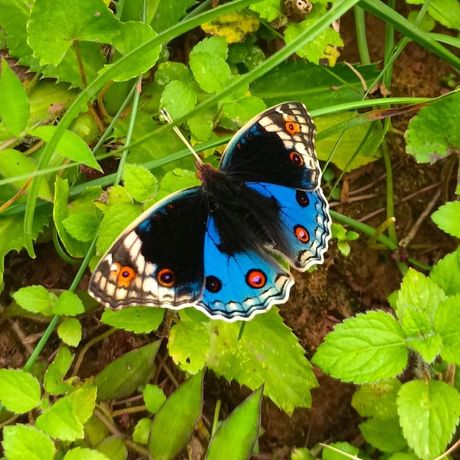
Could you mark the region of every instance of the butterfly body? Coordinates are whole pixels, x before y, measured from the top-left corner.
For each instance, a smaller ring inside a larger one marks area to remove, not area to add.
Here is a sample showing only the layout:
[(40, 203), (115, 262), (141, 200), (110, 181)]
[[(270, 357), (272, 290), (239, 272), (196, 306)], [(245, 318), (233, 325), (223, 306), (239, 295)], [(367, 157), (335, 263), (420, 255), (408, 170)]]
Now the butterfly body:
[(102, 259), (92, 276), (89, 291), (96, 299), (113, 308), (129, 305), (149, 305), (179, 309), (191, 304), (211, 317), (230, 321), (251, 319), (255, 314), (265, 311), (272, 305), (286, 302), (293, 282), (292, 276), (276, 260), (274, 253), (283, 254), (294, 268), (303, 271), (313, 264), (322, 262), (330, 235), (330, 220), (327, 203), (320, 188), (320, 172), (313, 145), (314, 126), (303, 105), (296, 103), (285, 103), (269, 109), (251, 121), (234, 136), (223, 155), (219, 170), (207, 164), (197, 166), (197, 174), (203, 185), (178, 192), (168, 197), (148, 210), (124, 231)]

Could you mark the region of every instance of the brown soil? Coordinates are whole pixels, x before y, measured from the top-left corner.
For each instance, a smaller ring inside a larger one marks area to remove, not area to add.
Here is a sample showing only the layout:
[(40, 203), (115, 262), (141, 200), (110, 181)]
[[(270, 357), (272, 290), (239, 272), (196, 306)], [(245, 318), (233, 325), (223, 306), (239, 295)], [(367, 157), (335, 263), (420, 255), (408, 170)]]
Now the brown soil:
[[(369, 247), (366, 236), (361, 235), (352, 245), (350, 257), (342, 257), (333, 243), (324, 265), (305, 275), (296, 274), (296, 286), (288, 303), (280, 308), (286, 324), (291, 328), (310, 357), (328, 332), (340, 321), (360, 311), (372, 308), (388, 308), (387, 296), (399, 286), (402, 277), (394, 259), (407, 257), (405, 251), (395, 254)], [(317, 442), (347, 441), (360, 442), (358, 425), (359, 417), (349, 404), (355, 387), (335, 381), (315, 369), (320, 385), (313, 393), (313, 404), (310, 410), (297, 410), (290, 418), (268, 400), (264, 401), (262, 423), (265, 431), (260, 440), (260, 453), (253, 458), (289, 459), (293, 447), (313, 446)], [(450, 190), (441, 171), (446, 162), (430, 166), (420, 166), (404, 153), (404, 140), (402, 136), (409, 117), (393, 119), (394, 132), (388, 136), (394, 179), (394, 192), (397, 234), (400, 239), (406, 236), (438, 190), (444, 191), (433, 210), (447, 198), (444, 190)], [(349, 191), (342, 201), (330, 205), (339, 212), (377, 227), (386, 220), (386, 179), (383, 161), (379, 161), (345, 175), (344, 188)], [(444, 92), (441, 79), (452, 71), (447, 65), (415, 44), (410, 44), (395, 64), (391, 93), (396, 96), (437, 96)], [(9, 292), (30, 284), (42, 284), (51, 288), (63, 288), (68, 286), (76, 270), (74, 266), (68, 266), (56, 255), (51, 244), (38, 245), (38, 258), (31, 261), (24, 253), (9, 255), (6, 264), (7, 289), (2, 295), (3, 305), (7, 304)], [(21, 367), (44, 327), (43, 322), (13, 318), (0, 324), (0, 367)], [(90, 350), (80, 371), (81, 378), (93, 375), (116, 357), (149, 341), (153, 337), (139, 336), (118, 331)], [(453, 249), (452, 242), (426, 218), (406, 250), (408, 254), (427, 264), (432, 264), (447, 252)], [(226, 416), (248, 394), (247, 390), (218, 378), (208, 373), (205, 383), (205, 417), (211, 421), (215, 400), (222, 400), (222, 415)], [(350, 62), (358, 61), (354, 35), (354, 25), (351, 15), (341, 21), (341, 28), (345, 35), (344, 59)], [(371, 54), (374, 61), (382, 60), (384, 27), (379, 21), (369, 18)], [(100, 308), (85, 319), (83, 343), (104, 332), (99, 323)], [(51, 360), (58, 344), (57, 339), (51, 339), (42, 355)], [(137, 418), (133, 416), (118, 420), (120, 429), (130, 431)], [(167, 392), (174, 389), (167, 374), (157, 376)], [(193, 458), (198, 458), (203, 449), (198, 437), (193, 439)], [(166, 362), (178, 379), (183, 378), (171, 362)], [(162, 349), (159, 355), (164, 356), (167, 350)]]

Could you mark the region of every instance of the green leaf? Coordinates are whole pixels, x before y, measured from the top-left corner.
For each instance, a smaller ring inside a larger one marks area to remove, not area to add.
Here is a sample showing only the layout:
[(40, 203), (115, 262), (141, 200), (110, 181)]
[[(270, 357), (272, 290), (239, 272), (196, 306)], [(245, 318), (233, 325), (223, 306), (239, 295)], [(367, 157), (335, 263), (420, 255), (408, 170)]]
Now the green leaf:
[(266, 106), (263, 100), (256, 96), (251, 96), (231, 102), (227, 102), (222, 105), (221, 114), (221, 123), (225, 121), (225, 127), (232, 128), (239, 128), (252, 118), (264, 110), (265, 110)]
[[(112, 80), (119, 81), (124, 81), (129, 80), (148, 71), (157, 61), (161, 50), (161, 46), (151, 47), (144, 53), (140, 59), (136, 56), (132, 58), (129, 53), (146, 42), (157, 36), (156, 32), (148, 25), (142, 22), (129, 21), (122, 23), (121, 33), (114, 39), (113, 46), (124, 55), (128, 55), (128, 58), (124, 60), (122, 66), (118, 66), (118, 70), (116, 75)], [(103, 73), (117, 63), (106, 65), (102, 71)]]
[(188, 68), (185, 64), (178, 62), (171, 61), (167, 61), (159, 64), (155, 73), (154, 78), (156, 83), (161, 86), (165, 86), (172, 81), (176, 80), (181, 81), (187, 83), (192, 83), (193, 79), (191, 74)]
[(166, 397), (163, 391), (159, 386), (148, 384), (144, 387), (143, 394), (144, 401), (147, 407), (148, 411), (154, 414), (157, 413), (160, 408), (165, 401)]
[(276, 308), (272, 308), (269, 312), (258, 316), (246, 324), (241, 338), (239, 338), (241, 324), (235, 323), (230, 324), (222, 321), (209, 321), (211, 346), (207, 362), (208, 367), (218, 375), (225, 377), (229, 381), (234, 379), (254, 390), (264, 384), (264, 394), (287, 413), (292, 413), (296, 407), (309, 407), (311, 403), (310, 389), (318, 385), (310, 364), (304, 355), (304, 351), (294, 334), (283, 322)]
[(0, 88), (0, 117), (5, 125), (14, 135), (19, 137), (27, 125), (29, 118), (30, 108), (27, 94), (20, 80), (10, 68), (6, 60), (2, 59), (1, 63)]
[[(26, 243), (24, 235), (24, 216), (19, 214), (6, 217), (0, 217), (0, 234), (10, 236), (7, 238), (0, 238), (0, 293), (3, 289), (4, 259), (6, 254), (12, 251), (19, 251), (25, 247)], [(34, 216), (32, 235), (34, 240), (41, 233), (43, 229), (49, 222), (49, 216), (51, 211), (48, 207), (44, 206), (37, 209)]]
[(446, 295), (451, 295), (460, 294), (460, 247), (454, 252), (447, 255), (434, 266), (430, 274), (430, 279), (443, 289)]
[(261, 387), (238, 406), (220, 425), (210, 442), (207, 453), (206, 459), (210, 460), (226, 458), (234, 460), (243, 460), (248, 459), (253, 451), (255, 444), (257, 440), (260, 426), (260, 414), (263, 389)]
[(173, 171), (169, 171), (165, 174), (160, 182), (159, 192), (157, 196), (158, 199), (161, 199), (178, 190), (199, 185), (200, 183), (196, 176), (195, 171), (183, 170), (184, 169), (175, 168)]
[[(31, 174), (37, 170), (37, 164), (33, 159), (23, 153), (13, 149), (6, 149), (1, 152), (0, 159), (0, 174), (5, 178), (11, 178), (24, 175)], [(47, 180), (43, 180), (40, 186), (38, 197), (49, 201), (53, 201), (53, 196)], [(16, 189), (19, 189), (25, 185), (28, 179), (21, 179), (11, 183)]]
[(460, 93), (456, 92), (437, 101), (421, 109), (410, 121), (405, 135), (406, 141), (406, 152), (415, 157), (416, 161), (420, 163), (432, 163), (452, 153), (460, 148), (460, 133), (457, 128), (460, 123)]
[(144, 167), (140, 165), (125, 164), (123, 170), (123, 180), (126, 191), (138, 202), (142, 202), (152, 198), (157, 191), (158, 187), (158, 180)]
[(102, 401), (124, 398), (132, 394), (140, 386), (144, 386), (155, 371), (154, 360), (159, 348), (161, 341), (156, 341), (132, 351), (126, 353), (109, 364), (100, 372), (95, 376), (95, 383), (98, 388), (98, 398)]
[(96, 234), (99, 226), (99, 220), (96, 216), (88, 214), (74, 213), (62, 220), (62, 224), (69, 235), (76, 240), (86, 243), (92, 241)]
[[(354, 456), (358, 456), (359, 448), (352, 445), (347, 442), (336, 442), (329, 444), (329, 446), (341, 452), (343, 452)], [(323, 448), (322, 453), (322, 460), (343, 460), (351, 458), (332, 449)]]
[(258, 13), (261, 18), (269, 22), (274, 21), (281, 13), (281, 6), (279, 0), (266, 0), (250, 5), (250, 9)]
[(105, 455), (105, 458), (112, 460), (127, 460), (128, 456), (128, 452), (127, 448), (122, 439), (116, 436), (110, 436), (102, 441), (97, 447), (97, 451)]
[(187, 119), (187, 124), (190, 130), (193, 137), (203, 142), (207, 141), (211, 136), (213, 132), (214, 126), (214, 121), (216, 114), (214, 110), (207, 110), (205, 111), (201, 111), (192, 116)]
[(198, 53), (203, 52), (212, 54), (225, 60), (227, 58), (228, 50), (228, 46), (225, 38), (217, 36), (211, 36), (213, 37), (208, 37), (202, 40), (195, 45), (191, 53)]
[(81, 447), (78, 447), (68, 450), (63, 459), (64, 460), (109, 460), (111, 459), (102, 453), (92, 449)]
[(109, 435), (109, 431), (107, 427), (93, 414), (90, 418), (85, 424), (84, 427), (85, 434), (85, 438), (91, 446), (95, 446), (104, 440)]
[(444, 26), (449, 28), (454, 29), (460, 30), (460, 6), (457, 0), (433, 0), (429, 6), (429, 13), (433, 18)]
[(131, 307), (120, 310), (105, 310), (102, 315), (101, 321), (104, 323), (114, 327), (139, 334), (152, 332), (157, 330), (163, 319), (164, 314), (164, 310), (160, 308), (144, 307)]
[(33, 4), (28, 25), (28, 42), (36, 57), (40, 59), (40, 65), (49, 64), (58, 65), (62, 60), (69, 49), (76, 41), (93, 41), (99, 43), (111, 43), (114, 36), (120, 33), (120, 23), (102, 0), (86, 0), (82, 2), (60, 3), (56, 4), (53, 0), (37, 0)]
[(423, 381), (415, 380), (402, 385), (398, 398), (398, 412), (403, 433), (409, 445), (420, 458), (424, 460), (432, 459), (442, 453), (451, 439), (457, 425), (460, 414), (460, 395), (457, 390), (446, 383), (441, 381)]
[(373, 417), (377, 419), (387, 419), (396, 417), (397, 413), (396, 398), (401, 385), (400, 381), (396, 378), (382, 382), (363, 385), (357, 389), (353, 396), (351, 404), (362, 417)]
[[(432, 219), (439, 228), (454, 237), (460, 238), (460, 201), (453, 201), (444, 204), (430, 216)], [(460, 104), (459, 107), (460, 110)]]
[(60, 295), (56, 302), (53, 306), (53, 312), (55, 315), (59, 315), (74, 316), (85, 312), (85, 308), (81, 300), (78, 295), (71, 291), (63, 291)]
[(375, 419), (373, 418), (359, 424), (359, 427), (363, 436), (367, 442), (381, 451), (386, 452), (397, 452), (406, 449), (407, 445), (400, 426), (399, 423), (398, 417), (386, 419)]
[(291, 456), (290, 460), (315, 460), (315, 458), (307, 448), (294, 448), (291, 454)]
[(29, 373), (21, 370), (11, 369), (0, 369), (0, 402), (10, 411), (19, 414), (26, 413), (39, 405), (41, 396), (40, 385), (36, 378)]
[(59, 325), (57, 329), (58, 335), (62, 341), (66, 344), (70, 346), (76, 347), (80, 343), (82, 336), (82, 328), (79, 320), (74, 318), (67, 318), (62, 321)]
[(396, 304), (396, 313), (407, 339), (407, 344), (421, 354), (424, 359), (428, 362), (432, 361), (440, 351), (441, 341), (440, 337), (436, 334), (434, 326), (434, 320), (439, 303), (445, 298), (444, 291), (431, 280), (413, 269), (409, 269), (405, 275), (399, 292)]
[(18, 304), (23, 309), (33, 313), (40, 313), (46, 315), (51, 315), (53, 306), (57, 299), (56, 295), (50, 292), (44, 287), (40, 285), (28, 286), (20, 289), (13, 294), (13, 298)]
[(436, 330), (441, 338), (442, 342), (441, 357), (446, 361), (450, 363), (460, 364), (460, 336), (459, 332), (460, 328), (460, 294), (459, 294), (446, 298), (439, 306), (436, 315)]
[(396, 376), (403, 370), (407, 363), (408, 354), (402, 329), (392, 315), (382, 311), (371, 311), (345, 320), (342, 324), (337, 325), (332, 332), (327, 335), (324, 341), (318, 348), (312, 361), (325, 372), (334, 377), (343, 381), (358, 383), (369, 383)]
[(174, 458), (182, 449), (189, 439), (201, 414), (202, 406), (202, 383), (203, 375), (200, 373), (192, 377), (178, 388), (166, 401), (156, 415), (152, 424), (148, 447), (151, 455), (155, 460), (164, 460)]
[(174, 80), (167, 84), (161, 96), (161, 106), (167, 110), (173, 120), (180, 118), (189, 112), (195, 107), (197, 100), (197, 95), (192, 85), (182, 81)]
[[(84, 140), (76, 134), (69, 130), (65, 130), (56, 147), (56, 152), (57, 152), (64, 157), (83, 164), (102, 172), (102, 169), (95, 159), (94, 155)], [(30, 135), (35, 136), (46, 142), (49, 142), (58, 127), (55, 126), (42, 126), (29, 130)]]
[(58, 352), (46, 371), (44, 377), (44, 389), (50, 394), (54, 395), (63, 394), (73, 390), (73, 386), (64, 379), (72, 364), (74, 356), (67, 347), (63, 346), (58, 351)]
[(396, 453), (391, 455), (388, 459), (389, 460), (419, 460), (419, 459), (416, 455), (411, 452), (410, 453), (406, 452), (399, 452), (401, 453)]
[(180, 313), (181, 321), (176, 323), (171, 329), (169, 334), (168, 347), (169, 354), (177, 365), (183, 370), (191, 374), (195, 374), (205, 366), (210, 349), (209, 323), (206, 321), (202, 321), (204, 315), (194, 310), (189, 311), (185, 310)]
[(149, 437), (151, 424), (151, 420), (148, 418), (141, 418), (136, 424), (132, 435), (133, 441), (139, 444), (143, 445), (147, 445)]
[(47, 435), (33, 426), (20, 424), (6, 426), (3, 431), (3, 442), (4, 454), (8, 460), (53, 460), (55, 452), (54, 444)]
[(161, 32), (170, 27), (177, 24), (180, 20), (185, 14), (186, 10), (194, 4), (196, 0), (176, 0), (172, 2), (159, 2), (158, 5), (155, 16), (152, 23), (153, 28), (158, 32)]

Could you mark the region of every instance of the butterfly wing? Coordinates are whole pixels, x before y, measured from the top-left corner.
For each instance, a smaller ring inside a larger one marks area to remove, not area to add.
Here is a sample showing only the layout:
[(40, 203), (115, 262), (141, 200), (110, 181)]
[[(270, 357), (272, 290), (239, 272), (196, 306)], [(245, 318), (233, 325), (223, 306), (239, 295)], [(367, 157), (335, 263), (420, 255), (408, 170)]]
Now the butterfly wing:
[(172, 308), (178, 308), (197, 301), (201, 296), (203, 288), (203, 252), (207, 215), (207, 208), (203, 199), (201, 187), (194, 187), (169, 196), (146, 211), (123, 232), (103, 257), (94, 271), (88, 288), (91, 295), (106, 306), (114, 308), (130, 305), (166, 306)]
[(279, 267), (279, 265), (268, 257), (264, 257), (253, 251), (246, 251), (234, 253), (230, 255), (220, 250), (220, 238), (213, 218), (209, 216), (204, 245), (204, 265), (205, 285), (202, 297), (197, 304), (198, 308), (205, 312), (208, 316), (229, 321), (242, 320), (249, 320), (255, 315), (265, 311), (275, 304), (283, 303), (287, 300), (293, 281), (291, 275)]
[(320, 188), (314, 191), (306, 191), (278, 185), (265, 183), (245, 183), (246, 186), (269, 198), (275, 199), (279, 207), (279, 216), (283, 239), (283, 253), (297, 270), (304, 271), (314, 264), (322, 263), (324, 254), (327, 249), (331, 233), (331, 220), (328, 209), (328, 204)]
[(237, 132), (228, 145), (221, 160), (220, 169), (232, 177), (246, 181), (252, 181), (265, 182), (292, 187), (304, 190), (316, 190), (320, 184), (321, 171), (316, 156), (314, 145), (314, 139), (315, 127), (303, 104), (296, 102), (287, 102), (270, 108), (251, 120)]

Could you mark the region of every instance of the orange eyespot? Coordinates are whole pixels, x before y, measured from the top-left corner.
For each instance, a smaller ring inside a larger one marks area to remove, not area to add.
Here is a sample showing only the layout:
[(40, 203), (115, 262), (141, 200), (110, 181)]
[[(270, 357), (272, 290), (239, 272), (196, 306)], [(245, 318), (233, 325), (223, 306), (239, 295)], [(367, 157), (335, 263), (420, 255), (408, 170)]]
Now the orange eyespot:
[(304, 160), (302, 156), (297, 152), (293, 151), (289, 154), (289, 158), (290, 160), (295, 166), (300, 167), (304, 165)]
[(246, 281), (249, 286), (253, 288), (261, 288), (265, 285), (267, 280), (266, 276), (262, 271), (253, 269), (249, 271), (246, 276)]
[(158, 272), (157, 276), (157, 280), (160, 285), (164, 287), (173, 287), (176, 281), (174, 272), (168, 268), (163, 268)]
[(131, 267), (127, 266), (122, 266), (119, 270), (118, 275), (117, 284), (119, 287), (123, 287), (128, 288), (133, 279), (136, 277), (136, 272)]
[(306, 243), (308, 243), (309, 239), (310, 239), (308, 231), (302, 226), (298, 225), (294, 227), (294, 233), (297, 239), (301, 242), (305, 244)]
[(300, 132), (301, 131), (299, 123), (292, 121), (286, 121), (285, 124), (285, 129), (289, 134), (294, 135)]

